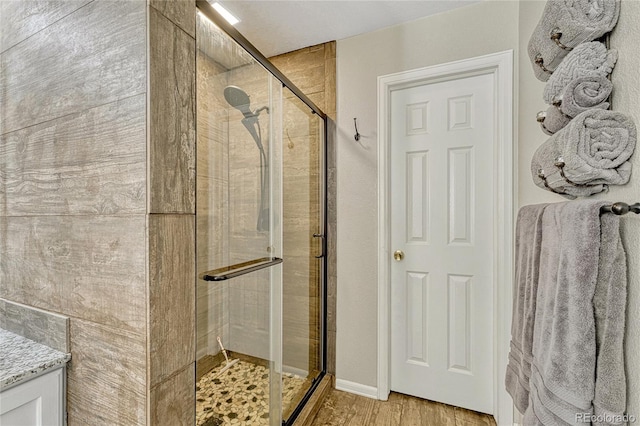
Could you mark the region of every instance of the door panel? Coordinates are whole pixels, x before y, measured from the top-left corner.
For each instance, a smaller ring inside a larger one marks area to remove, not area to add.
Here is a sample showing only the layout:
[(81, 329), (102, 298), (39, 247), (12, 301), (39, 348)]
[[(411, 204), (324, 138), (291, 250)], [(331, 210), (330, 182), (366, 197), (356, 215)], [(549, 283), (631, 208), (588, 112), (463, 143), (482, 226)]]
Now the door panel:
[(428, 151), (407, 153), (407, 206), (406, 210), (407, 216), (407, 241), (428, 243), (428, 204), (429, 195), (428, 191), (429, 185), (428, 160)]
[(493, 407), (493, 199), (493, 144), (495, 128), (494, 83), (492, 75), (480, 75), (393, 91), (391, 97), (391, 190), (392, 250), (403, 250), (404, 260), (392, 261), (391, 274), (392, 325), (391, 376), (392, 390), (491, 414)]
[(407, 357), (408, 361), (428, 366), (428, 330), (427, 326), (428, 310), (428, 301), (429, 287), (428, 274), (416, 272), (407, 272), (407, 327), (408, 331), (407, 336)]

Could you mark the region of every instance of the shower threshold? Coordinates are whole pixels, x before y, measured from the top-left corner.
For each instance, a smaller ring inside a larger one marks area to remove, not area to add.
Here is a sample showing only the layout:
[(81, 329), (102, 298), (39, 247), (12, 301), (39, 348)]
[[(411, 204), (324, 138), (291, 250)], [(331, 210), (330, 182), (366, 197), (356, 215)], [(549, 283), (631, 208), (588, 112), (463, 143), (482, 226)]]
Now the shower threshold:
[[(268, 361), (235, 352), (228, 351), (229, 359), (239, 361), (220, 373), (226, 367), (226, 361), (221, 354), (214, 356), (208, 355), (198, 360), (196, 378), (197, 382), (196, 391), (196, 426), (238, 425), (269, 425), (269, 374)], [(309, 389), (318, 372), (312, 372), (308, 378), (288, 373), (282, 373), (282, 395), (283, 417), (288, 418)]]

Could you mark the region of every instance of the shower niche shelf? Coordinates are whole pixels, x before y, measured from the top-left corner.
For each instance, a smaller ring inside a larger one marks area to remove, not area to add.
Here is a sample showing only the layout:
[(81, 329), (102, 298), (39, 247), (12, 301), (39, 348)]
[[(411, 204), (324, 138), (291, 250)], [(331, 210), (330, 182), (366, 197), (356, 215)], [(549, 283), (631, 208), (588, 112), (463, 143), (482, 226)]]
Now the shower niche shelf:
[(263, 269), (282, 263), (284, 259), (276, 257), (264, 257), (220, 268), (206, 272), (202, 276), (203, 281), (223, 281)]

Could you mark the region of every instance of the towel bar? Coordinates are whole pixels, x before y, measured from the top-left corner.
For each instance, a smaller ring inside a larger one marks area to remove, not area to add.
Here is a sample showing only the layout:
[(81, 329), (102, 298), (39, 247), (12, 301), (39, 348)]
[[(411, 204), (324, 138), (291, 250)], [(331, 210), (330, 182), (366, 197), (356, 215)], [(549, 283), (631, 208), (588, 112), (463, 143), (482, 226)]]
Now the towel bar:
[(283, 259), (275, 257), (270, 258), (261, 258), (229, 266), (206, 272), (200, 277), (205, 281), (221, 281), (233, 278), (279, 264), (283, 262)]
[(630, 205), (626, 203), (622, 202), (616, 202), (609, 206), (602, 206), (600, 209), (600, 214), (607, 213), (613, 213), (617, 215), (623, 215), (631, 212), (636, 214), (640, 214), (640, 202)]

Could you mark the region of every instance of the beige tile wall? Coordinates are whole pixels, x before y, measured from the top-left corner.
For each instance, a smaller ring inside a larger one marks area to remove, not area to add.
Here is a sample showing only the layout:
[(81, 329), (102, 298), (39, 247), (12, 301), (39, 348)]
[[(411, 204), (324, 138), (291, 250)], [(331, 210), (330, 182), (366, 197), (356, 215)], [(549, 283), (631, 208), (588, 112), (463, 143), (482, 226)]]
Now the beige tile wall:
[(136, 425), (146, 423), (146, 232), (146, 1), (110, 1), (47, 2), (1, 1), (0, 8), (2, 43), (0, 58), (0, 90), (2, 97), (0, 119), (0, 298), (70, 316), (70, 349), (73, 357), (68, 370), (68, 424)]
[(115, 425), (147, 425), (146, 405), (145, 342), (140, 334), (79, 319), (72, 318), (70, 324), (71, 348), (72, 358), (68, 370), (67, 405), (69, 426), (94, 424)]
[[(149, 126), (149, 213), (172, 213), (195, 214), (195, 39), (154, 8), (149, 7), (149, 79), (150, 83), (149, 94), (150, 107)], [(171, 10), (175, 12), (179, 5), (195, 16), (195, 5), (185, 1), (175, 1), (176, 6)]]
[(148, 360), (149, 384), (152, 388), (195, 361), (195, 289), (193, 283), (195, 272), (194, 215), (153, 214), (149, 216), (149, 287)]
[(196, 297), (194, 284), (196, 272), (195, 240), (196, 158), (195, 68), (196, 64), (195, 25), (195, 3), (190, 1), (151, 1), (149, 8), (149, 90), (147, 100), (149, 104), (148, 127), (149, 141), (148, 250), (146, 368), (147, 372), (146, 390), (148, 423), (155, 426), (193, 425), (195, 421), (195, 347), (196, 343), (195, 320)]
[(153, 388), (149, 396), (151, 409), (149, 415), (150, 421), (150, 425), (168, 425), (193, 426), (195, 423), (194, 413), (195, 401), (195, 386), (194, 382), (195, 370), (195, 364), (191, 363), (156, 387)]
[(70, 351), (69, 332), (69, 319), (68, 317), (3, 299), (0, 299), (0, 328), (9, 331), (27, 338), (38, 343), (48, 346), (56, 350), (66, 353)]
[(71, 360), (68, 371), (67, 411), (69, 425), (103, 424), (116, 425), (193, 425), (195, 316), (195, 5), (193, 1), (117, 0), (64, 2), (39, 0), (27, 2), (10, 0), (0, 2), (0, 91), (3, 95), (0, 124), (0, 298), (69, 316)]
[(2, 2), (0, 9), (0, 27), (2, 30), (0, 33), (0, 53), (5, 51), (34, 34), (49, 26), (60, 19), (89, 3), (92, 0), (84, 0), (73, 2), (57, 2), (38, 0), (32, 0), (30, 8), (25, 8), (23, 2), (16, 0), (7, 0)]

